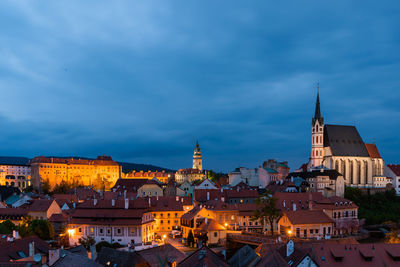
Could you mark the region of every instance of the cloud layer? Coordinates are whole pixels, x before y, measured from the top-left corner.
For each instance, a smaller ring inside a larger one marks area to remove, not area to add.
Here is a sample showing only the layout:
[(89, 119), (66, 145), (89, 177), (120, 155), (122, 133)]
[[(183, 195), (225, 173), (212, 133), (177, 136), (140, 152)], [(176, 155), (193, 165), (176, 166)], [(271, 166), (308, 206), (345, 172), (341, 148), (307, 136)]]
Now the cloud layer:
[(310, 121), (313, 114), (317, 81), (321, 86), (322, 111), (327, 123), (356, 124), (365, 142), (375, 141), (387, 162), (399, 162), (400, 98), (400, 20), (400, 7), (395, 0), (377, 6), (375, 1), (352, 2), (346, 1), (293, 1), (272, 4), (262, 0), (246, 4), (229, 1), (181, 1), (83, 1), (4, 1), (0, 3), (0, 88), (1, 92), (0, 121), (2, 125), (0, 153), (4, 155), (70, 155), (93, 156), (107, 153), (119, 160), (156, 164), (171, 168), (190, 167), (194, 141), (199, 138), (206, 168), (228, 171), (238, 166), (256, 167), (269, 158), (288, 160), (292, 168), (296, 168), (309, 157)]

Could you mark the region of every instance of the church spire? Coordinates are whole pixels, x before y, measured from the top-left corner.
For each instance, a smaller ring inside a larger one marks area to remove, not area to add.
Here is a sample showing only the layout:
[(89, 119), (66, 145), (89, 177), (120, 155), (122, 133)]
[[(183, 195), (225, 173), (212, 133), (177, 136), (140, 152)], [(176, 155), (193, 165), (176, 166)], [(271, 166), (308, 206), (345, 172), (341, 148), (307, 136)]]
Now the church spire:
[(321, 115), (320, 107), (319, 92), (319, 82), (317, 85), (317, 97), (315, 110), (315, 114), (313, 120), (312, 118), (312, 123), (314, 126), (317, 120), (321, 126), (322, 125), (324, 120), (324, 119)]

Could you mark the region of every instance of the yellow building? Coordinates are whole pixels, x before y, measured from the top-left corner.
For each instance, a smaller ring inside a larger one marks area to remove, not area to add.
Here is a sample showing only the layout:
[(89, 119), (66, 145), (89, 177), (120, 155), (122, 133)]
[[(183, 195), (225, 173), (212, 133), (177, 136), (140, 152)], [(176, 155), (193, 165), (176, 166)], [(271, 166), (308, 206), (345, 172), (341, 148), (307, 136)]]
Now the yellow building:
[(143, 172), (145, 171), (132, 171), (130, 172), (125, 174), (123, 172), (121, 178), (136, 179), (147, 179), (151, 180), (154, 178), (155, 178), (161, 182), (164, 183), (168, 183), (169, 177), (170, 179), (173, 175), (173, 174), (165, 172), (165, 171), (158, 172), (158, 171), (153, 172), (151, 171)]
[(79, 184), (85, 186), (93, 186), (97, 189), (101, 189), (105, 188), (107, 190), (112, 187), (120, 176), (120, 167), (118, 163), (112, 160), (112, 158), (107, 156), (98, 156), (95, 160), (71, 158), (49, 158), (41, 156), (39, 157), (35, 157), (31, 162), (31, 178), (34, 188), (39, 189), (43, 181), (49, 181), (51, 188), (54, 188), (56, 184), (59, 184), (63, 181), (69, 183)]
[(140, 197), (148, 197), (159, 196), (163, 196), (163, 190), (159, 184), (155, 181), (153, 180), (148, 180), (147, 182), (138, 188), (137, 192), (137, 196)]
[(322, 238), (333, 233), (334, 221), (326, 214), (321, 210), (299, 210), (297, 211), (286, 211), (280, 219), (278, 223), (281, 234), (291, 236), (295, 236), (299, 238)]
[(150, 199), (151, 209), (155, 223), (155, 232), (160, 234), (164, 234), (173, 230), (181, 230), (181, 218), (184, 213), (192, 209), (193, 205), (190, 197), (178, 197), (180, 196), (173, 197), (165, 196), (163, 197), (153, 197)]

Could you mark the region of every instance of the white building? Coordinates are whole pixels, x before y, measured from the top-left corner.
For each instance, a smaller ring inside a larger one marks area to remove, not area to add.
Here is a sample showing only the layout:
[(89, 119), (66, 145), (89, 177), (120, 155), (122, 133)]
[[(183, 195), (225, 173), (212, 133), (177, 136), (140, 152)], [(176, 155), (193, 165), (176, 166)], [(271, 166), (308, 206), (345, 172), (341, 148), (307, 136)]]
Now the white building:
[(27, 161), (27, 163), (25, 164), (9, 164), (11, 163), (4, 164), (0, 164), (0, 185), (4, 185), (8, 186), (17, 187), (22, 190), (23, 189), (30, 185), (31, 172), (31, 168)]
[(393, 187), (396, 191), (397, 195), (400, 195), (400, 165), (388, 164), (385, 168), (385, 176), (392, 178), (392, 183)]
[(95, 239), (96, 243), (103, 241), (111, 243), (119, 242), (122, 245), (129, 245), (142, 246), (143, 244), (151, 242), (154, 238), (154, 221), (152, 213), (147, 209), (145, 200), (131, 200), (127, 199), (117, 200), (100, 200), (94, 199), (83, 202), (79, 205), (73, 214), (70, 222), (68, 226), (69, 241), (71, 246), (79, 243), (79, 238), (91, 236)]
[(271, 175), (275, 175), (274, 174), (270, 174), (267, 170), (261, 167), (252, 169), (245, 168), (243, 167), (239, 167), (241, 168), (236, 168), (235, 170), (228, 174), (229, 178), (229, 183), (232, 187), (242, 182), (250, 186), (254, 186), (261, 187), (263, 188), (267, 186), (271, 180)]
[(194, 187), (196, 188), (194, 189), (217, 189), (216, 185), (210, 180), (208, 178), (204, 180), (198, 185)]

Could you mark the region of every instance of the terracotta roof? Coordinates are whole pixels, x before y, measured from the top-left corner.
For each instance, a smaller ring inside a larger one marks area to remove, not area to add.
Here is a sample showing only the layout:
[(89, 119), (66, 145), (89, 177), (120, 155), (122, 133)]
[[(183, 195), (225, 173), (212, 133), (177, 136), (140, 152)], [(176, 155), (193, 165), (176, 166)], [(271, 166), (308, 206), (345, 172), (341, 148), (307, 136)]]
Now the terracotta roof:
[(234, 198), (258, 198), (259, 196), (259, 194), (257, 190), (251, 189), (243, 189), (238, 191), (236, 190), (224, 190), (226, 195), (227, 199)]
[(98, 257), (96, 258), (96, 262), (102, 264), (102, 266), (116, 266), (121, 267), (142, 266), (148, 266), (146, 261), (145, 261), (141, 255), (140, 255), (135, 251), (132, 252), (122, 251), (110, 248), (103, 246), (98, 254)]
[(168, 260), (168, 262), (171, 263), (175, 261), (177, 263), (181, 261), (186, 257), (185, 254), (170, 244), (164, 244), (166, 245), (158, 246), (156, 247), (138, 251), (136, 252), (145, 259), (148, 264), (152, 267), (159, 267), (160, 265), (159, 258), (164, 258), (167, 254)]
[(316, 261), (319, 266), (338, 266), (342, 267), (350, 266), (348, 267), (361, 266), (400, 266), (400, 244), (387, 244), (383, 243), (365, 244), (335, 244), (325, 242), (321, 243), (313, 243), (312, 245)]
[(291, 223), (295, 225), (300, 224), (308, 224), (329, 223), (333, 223), (334, 221), (327, 215), (321, 210), (297, 210), (295, 211), (285, 211), (284, 213), (288, 218)]
[(52, 204), (55, 200), (39, 199), (38, 200), (34, 200), (32, 204), (28, 207), (29, 211), (39, 212), (42, 211), (47, 211)]
[(199, 206), (195, 206), (195, 207), (181, 216), (181, 219), (188, 220), (192, 220), (198, 213), (201, 209)]
[(153, 211), (183, 211), (183, 206), (186, 205), (192, 205), (192, 202), (190, 197), (182, 197), (176, 196), (178, 197), (167, 196), (163, 196), (161, 197), (151, 197), (151, 208), (149, 208)]
[(365, 144), (367, 150), (370, 157), (373, 158), (381, 158), (381, 156), (376, 145), (377, 144)]
[(57, 222), (55, 223), (68, 222), (70, 220), (70, 216), (64, 213), (60, 214), (52, 214), (50, 218), (49, 219), (50, 222)]
[(215, 253), (210, 249), (208, 247), (204, 246), (191, 254), (191, 255), (187, 257), (178, 264), (179, 267), (201, 267), (205, 266), (210, 267), (228, 267), (229, 265), (228, 263), (221, 258)]
[[(222, 191), (221, 193), (221, 189), (195, 189), (194, 192), (194, 200), (200, 202), (204, 202), (209, 200), (222, 199), (220, 198), (224, 196), (224, 194)], [(209, 194), (209, 199), (207, 199), (207, 191)]]
[(207, 223), (204, 221), (198, 228), (199, 230), (208, 232), (211, 231), (220, 231), (227, 230), (223, 226), (215, 221), (216, 220), (211, 219), (207, 219)]
[(148, 172), (140, 171), (133, 171), (128, 173), (127, 173), (125, 177), (128, 178), (150, 178), (157, 177), (168, 178), (168, 176), (169, 174), (164, 171), (158, 172), (160, 171), (151, 172), (153, 171), (146, 171)]
[[(100, 199), (96, 199), (96, 201), (92, 199), (93, 200), (87, 200), (77, 205), (77, 209), (124, 209), (125, 207), (125, 200), (123, 199), (119, 199), (114, 201), (114, 205), (113, 207), (113, 202), (112, 200)], [(135, 208), (138, 209), (144, 209), (149, 207), (148, 200), (147, 202), (145, 198), (141, 198), (133, 200), (129, 200), (129, 209)]]
[(50, 247), (48, 243), (35, 236), (31, 236), (33, 237), (29, 237), (13, 240), (13, 242), (9, 242), (3, 239), (0, 240), (0, 262), (7, 262), (11, 260), (17, 260), (23, 258), (18, 252), (24, 252), (22, 253), (29, 257), (29, 243), (34, 242), (35, 244), (35, 253), (39, 253), (48, 255), (48, 252)]
[(76, 202), (74, 203), (78, 202), (78, 196), (74, 194), (54, 194), (52, 197), (52, 199), (59, 200), (65, 200), (71, 203), (72, 202)]
[(387, 167), (391, 169), (393, 173), (397, 176), (400, 176), (400, 165), (388, 164)]
[(86, 200), (94, 197), (98, 198), (100, 194), (91, 188), (85, 187), (79, 187), (74, 189), (73, 189), (68, 193), (76, 195), (78, 198), (78, 200)]
[(277, 200), (277, 208), (278, 208), (282, 210), (293, 210), (293, 204), (296, 204), (296, 208), (297, 210), (304, 209), (308, 209), (309, 207), (309, 203), (308, 203), (310, 199), (315, 202), (316, 201), (320, 201), (324, 199), (325, 199), (322, 194), (323, 193), (317, 192), (293, 193), (285, 192), (284, 192), (277, 192), (273, 195)]
[(28, 209), (20, 208), (0, 208), (0, 218), (8, 216), (26, 216), (28, 212)]
[(118, 179), (112, 189), (112, 190), (121, 191), (127, 190), (127, 192), (137, 192), (137, 190), (143, 185), (145, 184), (150, 180), (146, 179), (139, 179), (122, 178)]
[(72, 164), (93, 165), (106, 165), (119, 166), (118, 162), (113, 161), (111, 157), (107, 156), (98, 156), (97, 159), (91, 159), (71, 158), (49, 157), (39, 156), (32, 159), (30, 163), (44, 163), (65, 164)]

